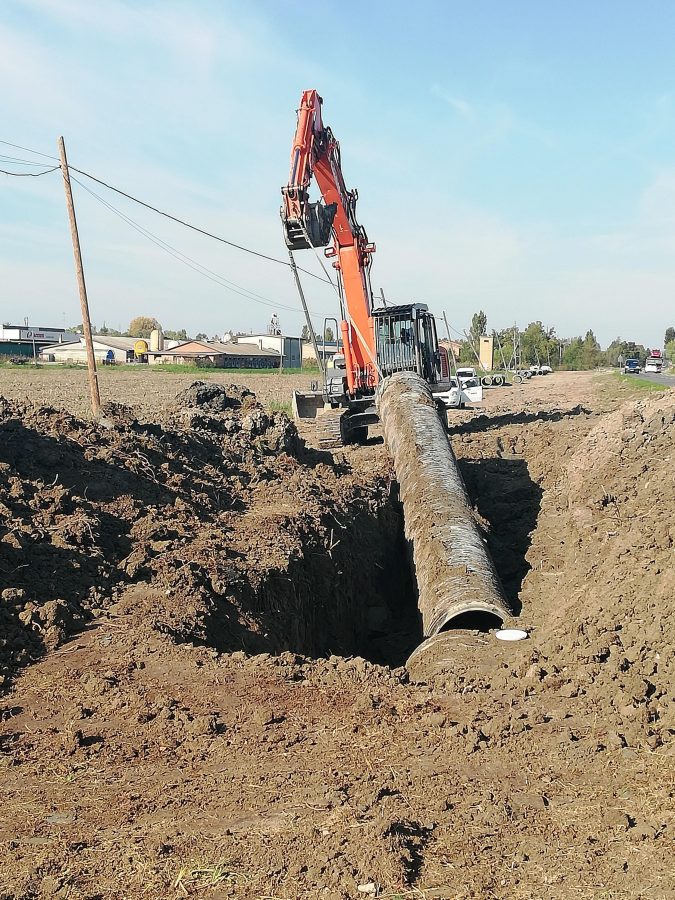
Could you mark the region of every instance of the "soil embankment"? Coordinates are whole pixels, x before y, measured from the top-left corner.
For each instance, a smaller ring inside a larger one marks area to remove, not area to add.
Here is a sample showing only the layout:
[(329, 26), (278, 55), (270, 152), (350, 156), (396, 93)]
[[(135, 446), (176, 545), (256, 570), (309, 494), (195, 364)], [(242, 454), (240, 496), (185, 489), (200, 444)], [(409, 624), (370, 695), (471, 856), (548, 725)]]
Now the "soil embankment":
[(291, 425), (240, 390), (183, 396), (161, 423), (139, 424), (128, 411), (113, 408), (103, 429), (62, 413), (3, 403), (0, 413), (0, 569), (4, 642), (0, 649), (6, 682), (0, 735), (5, 801), (0, 812), (0, 863), (3, 897), (217, 897), (350, 898), (362, 896), (487, 897), (668, 897), (672, 889), (674, 604), (673, 593), (675, 394), (621, 404), (582, 380), (571, 404), (551, 381), (550, 397), (502, 393), (485, 415), (463, 414), (450, 438), (502, 581), (531, 636), (519, 645), (498, 644), (489, 633), (457, 641), (453, 667), (414, 683), (399, 664), (417, 633), (390, 465), (378, 443), (332, 455), (303, 450)]

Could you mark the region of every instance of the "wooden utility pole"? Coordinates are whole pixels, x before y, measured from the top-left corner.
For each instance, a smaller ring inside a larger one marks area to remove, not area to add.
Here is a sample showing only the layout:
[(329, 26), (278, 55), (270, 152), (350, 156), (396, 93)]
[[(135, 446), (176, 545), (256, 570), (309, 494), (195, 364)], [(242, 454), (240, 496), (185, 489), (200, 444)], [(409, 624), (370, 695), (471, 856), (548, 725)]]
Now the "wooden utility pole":
[[(291, 250), (289, 249), (290, 266), (293, 273), (305, 316), (306, 322), (319, 368), (324, 378), (325, 376), (325, 371), (323, 363), (323, 358), (319, 353), (316, 336), (309, 313), (304, 293), (299, 276), (294, 258)], [(325, 351), (325, 334), (324, 332), (323, 345)]]
[(451, 340), (450, 331), (446, 314), (445, 309), (443, 312), (443, 318), (446, 330), (447, 338), (450, 343)]
[(75, 212), (65, 146), (63, 137), (58, 137), (58, 145), (70, 226), (76, 274), (78, 285), (82, 317), (82, 324), (87, 354), (88, 376), (92, 410), (94, 417), (99, 417), (101, 403), (93, 345), (87, 295)]

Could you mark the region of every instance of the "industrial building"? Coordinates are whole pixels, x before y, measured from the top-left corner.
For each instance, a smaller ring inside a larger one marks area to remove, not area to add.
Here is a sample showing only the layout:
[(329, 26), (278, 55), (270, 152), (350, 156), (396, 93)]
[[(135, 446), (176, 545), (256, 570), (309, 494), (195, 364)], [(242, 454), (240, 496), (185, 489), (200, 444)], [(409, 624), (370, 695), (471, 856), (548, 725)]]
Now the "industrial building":
[[(105, 335), (93, 335), (92, 340), (95, 358), (97, 362), (113, 362), (117, 364), (132, 362), (136, 359), (135, 348), (138, 339), (128, 337), (113, 337)], [(74, 340), (45, 346), (41, 353), (41, 358), (47, 361), (63, 363), (87, 363), (87, 353), (83, 335), (74, 335)]]
[(295, 368), (300, 369), (302, 365), (302, 342), (300, 337), (293, 337), (277, 333), (266, 333), (264, 334), (240, 334), (232, 335), (232, 339), (239, 345), (247, 344), (257, 346), (259, 350), (270, 350), (283, 357), (282, 364), (284, 369)]
[(7, 356), (38, 357), (45, 346), (53, 344), (59, 344), (77, 339), (78, 335), (63, 328), (47, 328), (30, 326), (26, 324), (20, 325), (3, 324), (0, 328), (0, 356)]
[(272, 349), (262, 348), (256, 344), (198, 340), (190, 340), (178, 344), (172, 348), (149, 352), (149, 363), (171, 363), (199, 365), (230, 369), (237, 368), (267, 369), (280, 368), (280, 353)]
[[(103, 364), (147, 363), (151, 364), (176, 363), (209, 366), (219, 368), (278, 368), (280, 360), (279, 353), (272, 350), (264, 349), (252, 344), (224, 343), (213, 341), (203, 341), (165, 342), (162, 336), (154, 333), (148, 341), (131, 337), (99, 335), (91, 336), (96, 362)], [(75, 335), (75, 340), (46, 346), (41, 351), (41, 358), (46, 361), (61, 363), (87, 363), (86, 348), (83, 335)]]

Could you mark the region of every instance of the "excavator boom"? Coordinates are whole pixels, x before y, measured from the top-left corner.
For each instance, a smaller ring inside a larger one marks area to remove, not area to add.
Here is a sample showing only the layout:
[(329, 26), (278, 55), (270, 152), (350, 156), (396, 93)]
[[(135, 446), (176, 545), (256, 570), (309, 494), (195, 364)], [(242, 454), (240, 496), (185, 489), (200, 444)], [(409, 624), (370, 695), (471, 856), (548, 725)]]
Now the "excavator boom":
[[(365, 231), (356, 220), (357, 192), (346, 188), (342, 172), (339, 145), (331, 130), (323, 124), (321, 113), (322, 100), (316, 90), (307, 90), (301, 97), (296, 130), (292, 146), (289, 179), (282, 191), (283, 203), (281, 212), (287, 245), (291, 250), (325, 247), (332, 241), (332, 245), (326, 252), (338, 273), (344, 300), (344, 317), (341, 325), (348, 392), (353, 398), (361, 391), (373, 391), (378, 381), (378, 373), (372, 315), (373, 305), (369, 269), (375, 245), (369, 242)], [(320, 190), (323, 201), (310, 204), (309, 187), (314, 177)]]

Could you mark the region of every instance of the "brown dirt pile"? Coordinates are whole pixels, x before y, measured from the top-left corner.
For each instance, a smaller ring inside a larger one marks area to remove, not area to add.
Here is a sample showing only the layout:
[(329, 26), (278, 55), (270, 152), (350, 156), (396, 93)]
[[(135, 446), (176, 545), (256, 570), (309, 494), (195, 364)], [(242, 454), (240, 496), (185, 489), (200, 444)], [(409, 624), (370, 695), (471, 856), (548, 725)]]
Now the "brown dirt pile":
[[(102, 614), (130, 583), (150, 582), (165, 598), (146, 612), (176, 639), (203, 640), (221, 648), (284, 649), (295, 634), (297, 650), (337, 646), (358, 627), (332, 616), (337, 630), (312, 643), (318, 626), (299, 614), (308, 597), (295, 584), (288, 566), (303, 558), (309, 544), (319, 548), (328, 579), (334, 568), (322, 545), (339, 529), (335, 517), (353, 517), (381, 506), (389, 488), (386, 476), (363, 490), (346, 466), (335, 465), (331, 457), (304, 450), (294, 426), (283, 413), (266, 412), (249, 390), (197, 382), (179, 395), (164, 424), (140, 424), (128, 408), (107, 403), (101, 425), (79, 420), (61, 411), (0, 401), (0, 676), (4, 681), (13, 671), (61, 644), (67, 636)], [(269, 582), (269, 570), (277, 570), (280, 583), (273, 590)], [(315, 616), (320, 616), (324, 604), (315, 604)], [(273, 521), (273, 531), (265, 531), (265, 521)], [(334, 485), (340, 477), (340, 497)]]
[[(310, 658), (325, 631), (348, 647), (341, 620), (391, 632), (393, 620), (383, 598), (401, 581), (394, 509), (386, 502), (388, 466), (377, 446), (359, 448), (331, 460), (226, 445), (222, 430), (165, 425), (151, 435), (172, 448), (171, 471), (181, 482), (186, 510), (158, 499), (137, 537), (130, 517), (105, 613), (84, 631), (22, 673), (2, 709), (0, 745), (5, 801), (0, 812), (0, 864), (5, 898), (210, 897), (352, 900), (356, 897), (517, 898), (671, 897), (672, 891), (673, 781), (672, 648), (675, 643), (672, 575), (674, 398), (672, 394), (601, 416), (590, 407), (476, 417), (452, 435), (453, 446), (489, 541), (498, 572), (532, 637), (507, 646), (484, 634), (455, 634), (452, 669), (409, 684), (405, 670), (377, 666), (361, 658)], [(162, 551), (146, 551), (134, 576), (120, 568), (157, 518), (180, 531)], [(3, 479), (18, 478), (30, 503), (63, 466), (53, 465), (40, 481), (17, 452)], [(136, 425), (92, 431), (103, 441), (134, 440)], [(263, 640), (275, 655), (219, 652), (233, 646)], [(123, 491), (86, 509), (89, 515), (113, 514), (113, 500), (135, 494)], [(112, 480), (140, 476), (118, 460), (104, 469)], [(203, 512), (190, 493), (191, 485), (212, 504)], [(289, 610), (308, 634), (291, 636)], [(222, 478), (222, 498), (206, 488), (212, 477)], [(95, 457), (76, 456), (87, 473), (96, 462)], [(79, 483), (76, 495), (83, 505), (92, 495)], [(77, 443), (81, 422), (63, 440)], [(187, 590), (176, 567), (185, 566)]]
[[(525, 429), (509, 426), (495, 438), (490, 432), (465, 435), (459, 448), (474, 458), (464, 460), (465, 474), (486, 522), (498, 523), (488, 539), (508, 590), (520, 589), (523, 624), (533, 628), (527, 665), (519, 674), (556, 699), (562, 692), (578, 699), (578, 708), (602, 712), (601, 725), (595, 730), (598, 747), (659, 747), (675, 736), (675, 707), (669, 698), (675, 674), (675, 568), (673, 564), (675, 536), (675, 456), (675, 397), (672, 392), (656, 399), (630, 402), (612, 414), (596, 418), (581, 408), (569, 411), (564, 436), (546, 417)], [(466, 668), (456, 670), (460, 684), (471, 683), (482, 689), (486, 684), (466, 660)], [(509, 671), (489, 674), (492, 687), (509, 690)], [(497, 456), (476, 462), (476, 443), (489, 452)]]

